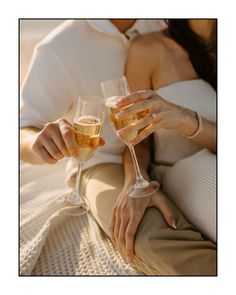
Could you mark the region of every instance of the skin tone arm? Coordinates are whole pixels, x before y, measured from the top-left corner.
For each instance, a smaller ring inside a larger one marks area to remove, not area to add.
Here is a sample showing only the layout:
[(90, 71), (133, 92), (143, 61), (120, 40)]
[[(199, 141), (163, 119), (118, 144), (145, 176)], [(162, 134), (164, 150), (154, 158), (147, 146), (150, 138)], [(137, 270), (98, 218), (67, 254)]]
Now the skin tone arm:
[[(173, 129), (186, 136), (190, 136), (195, 133), (198, 128), (198, 120), (194, 111), (172, 103), (159, 96), (156, 92), (149, 90), (143, 91), (136, 92), (129, 96), (125, 97), (119, 102), (118, 107), (121, 108), (131, 103), (135, 103), (135, 104), (116, 115), (119, 119), (139, 112), (148, 110), (150, 113), (131, 126), (129, 126), (119, 130), (118, 134), (122, 136), (140, 129), (144, 128), (135, 139), (130, 143), (136, 144), (155, 131), (161, 128), (168, 129)], [(193, 142), (209, 150), (214, 153), (216, 152), (216, 124), (202, 117), (202, 128), (200, 133), (196, 136), (189, 139)], [(155, 118), (151, 117), (154, 112), (155, 114)]]
[[(168, 225), (174, 229), (177, 227), (173, 216), (171, 204), (168, 198), (159, 190), (150, 196), (134, 199), (129, 197), (126, 192), (128, 186), (129, 186), (135, 182), (135, 175), (131, 155), (128, 148), (127, 148), (124, 155), (124, 165), (125, 181), (123, 189), (117, 200), (117, 201), (113, 209), (112, 219), (110, 227), (110, 235), (113, 241), (124, 257), (126, 257), (129, 262), (132, 262), (134, 257), (134, 245), (135, 235), (139, 224), (142, 219), (145, 212), (148, 207), (157, 207), (163, 215), (163, 217)], [(145, 179), (149, 179), (147, 172), (148, 164), (150, 160), (150, 153), (149, 149), (150, 145), (149, 138), (146, 138), (145, 140), (135, 146), (136, 155), (139, 162), (140, 170)], [(131, 76), (128, 75), (128, 79), (132, 90), (138, 90)], [(148, 79), (141, 81), (143, 82), (150, 83)], [(145, 89), (146, 85), (141, 85), (142, 89)], [(150, 84), (148, 84), (148, 88), (150, 88)]]
[[(170, 202), (160, 190), (150, 196), (138, 199), (133, 199), (127, 196), (126, 189), (129, 185), (134, 183), (135, 176), (132, 159), (128, 148), (124, 155), (125, 185), (113, 209), (113, 216), (110, 228), (112, 238), (122, 254), (127, 257), (128, 261), (132, 262), (134, 254), (134, 239), (137, 228), (147, 208), (153, 206), (158, 208), (166, 221), (171, 227), (176, 228), (176, 224), (173, 218)], [(21, 133), (21, 159), (34, 164), (41, 164), (45, 163), (52, 164), (66, 156), (77, 156), (76, 142), (73, 127), (68, 121), (61, 119), (52, 123), (46, 124), (42, 130), (32, 127), (26, 128), (22, 128)], [(142, 174), (147, 179), (149, 178), (146, 172), (150, 158), (148, 148), (148, 139), (136, 146), (136, 152)], [(104, 144), (104, 141), (101, 141), (100, 145)]]
[[(139, 90), (120, 100), (117, 106), (121, 108), (135, 102), (135, 104), (127, 108), (123, 111), (116, 115), (119, 119), (141, 111), (145, 111), (149, 110), (149, 114), (131, 126), (119, 130), (119, 135), (123, 135), (135, 130), (136, 131), (142, 128), (144, 128), (133, 142), (131, 144), (136, 144), (141, 141), (153, 132), (159, 128), (174, 129), (184, 135), (189, 136), (193, 134), (198, 128), (198, 121), (195, 112), (191, 110), (169, 102), (158, 95), (155, 91), (149, 90), (142, 91), (142, 89), (149, 89), (153, 88), (152, 81), (154, 74), (157, 75), (158, 69), (161, 68), (161, 64), (151, 62), (158, 59), (149, 52), (149, 48), (145, 46), (145, 42), (142, 44), (134, 42), (130, 49), (127, 65), (127, 75), (132, 90)], [(196, 137), (189, 139), (200, 146), (208, 149), (213, 152), (216, 152), (216, 124), (202, 117), (202, 130)], [(160, 56), (165, 53), (161, 51), (164, 48), (160, 47)], [(155, 112), (155, 120), (151, 115)], [(156, 48), (153, 53), (156, 55)], [(144, 50), (148, 50), (146, 54)], [(139, 70), (141, 67), (142, 71)]]
[[(59, 160), (65, 157), (78, 157), (77, 152), (75, 134), (74, 134), (72, 125), (63, 118), (53, 122), (46, 124), (42, 130), (34, 127), (21, 128), (20, 133), (20, 158), (25, 161), (34, 164), (54, 164)], [(124, 32), (131, 27), (135, 23), (135, 19), (126, 19), (122, 20), (118, 19), (114, 19), (110, 21), (122, 32)], [(101, 139), (99, 143), (100, 146), (104, 145), (104, 141)]]
[[(145, 212), (148, 207), (157, 207), (163, 215), (163, 217), (168, 225), (175, 229), (176, 225), (175, 221), (173, 217), (171, 204), (168, 199), (160, 190), (149, 196), (135, 199), (128, 196), (126, 192), (127, 188), (135, 182), (135, 176), (132, 159), (129, 151), (127, 148), (124, 154), (124, 167), (125, 181), (123, 189), (117, 200), (117, 201), (113, 209), (112, 222), (111, 220), (110, 231), (111, 237), (121, 253), (129, 262), (133, 263), (134, 253), (134, 241), (136, 232), (139, 224), (142, 219)], [(136, 153), (142, 175), (148, 180), (149, 177), (146, 171), (150, 160), (149, 143), (149, 139), (147, 139), (135, 147)]]

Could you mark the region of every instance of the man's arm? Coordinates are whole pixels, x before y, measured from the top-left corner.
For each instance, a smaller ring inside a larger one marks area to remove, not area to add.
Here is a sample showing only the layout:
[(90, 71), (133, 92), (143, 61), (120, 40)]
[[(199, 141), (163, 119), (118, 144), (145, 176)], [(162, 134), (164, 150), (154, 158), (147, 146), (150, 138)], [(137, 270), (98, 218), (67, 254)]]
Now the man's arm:
[(33, 127), (25, 127), (20, 130), (20, 159), (26, 162), (28, 162), (32, 164), (43, 164), (43, 160), (36, 154), (33, 152), (32, 147), (34, 140), (35, 142), (36, 137), (39, 133), (41, 130), (37, 128)]
[(41, 164), (45, 163), (50, 164), (55, 163), (62, 158), (66, 156), (70, 156), (77, 152), (75, 145), (75, 137), (70, 123), (62, 119), (56, 119), (64, 117), (70, 107), (73, 103), (74, 94), (71, 90), (69, 75), (66, 70), (63, 59), (49, 42), (41, 43), (35, 48), (31, 64), (26, 79), (22, 85), (21, 96), (22, 103), (20, 111), (20, 122), (21, 126), (20, 135), (20, 155), (21, 159), (33, 164)]

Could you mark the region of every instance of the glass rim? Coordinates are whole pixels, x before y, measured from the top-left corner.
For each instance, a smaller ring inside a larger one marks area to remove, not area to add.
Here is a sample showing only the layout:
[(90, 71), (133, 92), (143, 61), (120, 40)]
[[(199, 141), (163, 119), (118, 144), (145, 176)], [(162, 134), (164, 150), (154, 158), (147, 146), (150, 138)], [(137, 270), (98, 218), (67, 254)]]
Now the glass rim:
[(101, 81), (101, 84), (106, 84), (113, 81), (117, 81), (122, 80), (126, 82), (128, 82), (126, 76), (124, 75), (120, 76), (122, 77), (118, 77), (106, 80)]
[[(91, 104), (91, 103), (95, 104), (100, 105), (104, 104), (105, 102), (104, 98), (101, 96), (90, 94), (92, 95), (88, 94), (84, 94), (86, 95), (82, 95), (78, 96), (77, 101), (82, 101), (80, 102)], [(86, 99), (91, 98), (91, 101)], [(93, 100), (95, 98), (98, 100)]]

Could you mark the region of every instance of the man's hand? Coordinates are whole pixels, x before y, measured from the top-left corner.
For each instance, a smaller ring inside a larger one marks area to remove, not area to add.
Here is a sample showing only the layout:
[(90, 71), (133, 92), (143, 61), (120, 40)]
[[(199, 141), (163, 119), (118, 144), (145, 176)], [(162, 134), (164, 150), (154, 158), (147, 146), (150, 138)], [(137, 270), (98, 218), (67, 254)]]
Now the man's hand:
[(173, 215), (170, 202), (166, 196), (160, 190), (156, 192), (150, 196), (135, 199), (129, 197), (126, 193), (124, 189), (121, 193), (113, 209), (113, 213), (110, 228), (110, 234), (113, 241), (118, 248), (121, 253), (129, 262), (133, 263), (134, 251), (134, 240), (137, 229), (139, 224), (142, 219), (146, 209), (149, 207), (157, 207), (163, 215), (164, 219), (169, 226), (176, 229), (176, 224)]
[(53, 164), (64, 157), (74, 156), (75, 158), (77, 155), (77, 150), (75, 133), (72, 125), (65, 119), (61, 118), (54, 122), (49, 123), (45, 125), (43, 129), (39, 129), (34, 127), (25, 127), (20, 130), (20, 154), (21, 160), (34, 164)]
[[(73, 125), (65, 119), (61, 118), (53, 122), (46, 124), (45, 127), (41, 130), (34, 127), (21, 128), (21, 137), (20, 144), (21, 158), (22, 160), (33, 164), (54, 164), (59, 160), (65, 157), (72, 157), (76, 158), (79, 156), (78, 152), (79, 138), (76, 138), (76, 134), (74, 130)], [(102, 146), (106, 143), (101, 137), (97, 147)]]
[(56, 121), (46, 124), (44, 128), (36, 135), (34, 140), (32, 144), (32, 150), (44, 163), (51, 164), (55, 163), (64, 157), (71, 157), (69, 156), (77, 157), (77, 151), (76, 136), (73, 127), (73, 125), (64, 119), (60, 119)]

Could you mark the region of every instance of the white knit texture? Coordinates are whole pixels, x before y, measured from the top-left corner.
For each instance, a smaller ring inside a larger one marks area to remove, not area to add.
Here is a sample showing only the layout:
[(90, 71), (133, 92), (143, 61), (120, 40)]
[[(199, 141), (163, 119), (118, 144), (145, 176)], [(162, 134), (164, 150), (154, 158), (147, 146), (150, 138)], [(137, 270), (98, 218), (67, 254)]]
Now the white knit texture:
[(180, 161), (170, 168), (166, 170), (163, 180), (163, 189), (171, 198), (180, 210), (190, 222), (194, 225), (208, 238), (216, 242), (216, 156), (207, 150), (202, 150), (194, 155)]
[(62, 162), (56, 165), (48, 166), (33, 166), (25, 163), (21, 165), (20, 215), (20, 275), (139, 275), (130, 265), (129, 266), (114, 247), (109, 239), (98, 226), (96, 222), (90, 214), (79, 216), (68, 216), (62, 212), (66, 210), (64, 200), (61, 196), (66, 192), (64, 181), (65, 176), (64, 174), (65, 162)]

